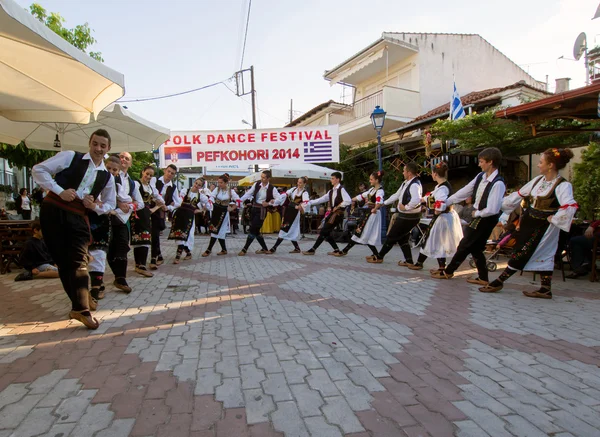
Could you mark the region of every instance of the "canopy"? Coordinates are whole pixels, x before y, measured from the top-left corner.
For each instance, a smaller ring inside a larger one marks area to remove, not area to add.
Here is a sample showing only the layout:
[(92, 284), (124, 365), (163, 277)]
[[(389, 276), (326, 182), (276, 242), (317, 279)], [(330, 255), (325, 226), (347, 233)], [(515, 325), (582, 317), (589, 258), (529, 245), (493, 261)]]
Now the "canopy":
[(12, 0), (0, 0), (0, 116), (14, 121), (43, 122), (89, 123), (93, 116), (97, 117), (104, 108), (124, 95), (124, 78), (122, 74), (93, 59), (66, 41)]
[(57, 150), (54, 146), (54, 140), (58, 132), (63, 150), (87, 151), (89, 139), (92, 133), (99, 128), (106, 129), (111, 136), (112, 142), (111, 152), (118, 152), (125, 151), (130, 152), (151, 151), (154, 144), (159, 145), (170, 138), (170, 130), (148, 121), (117, 104), (112, 104), (101, 112), (96, 121), (86, 124), (46, 123), (33, 123), (13, 122), (4, 118), (0, 117), (0, 141), (15, 145), (23, 140), (30, 149)]
[[(310, 180), (318, 180), (329, 181), (332, 173), (338, 170), (331, 169), (313, 164), (305, 163), (295, 163), (293, 164), (289, 164), (273, 166), (270, 170), (272, 174), (271, 181), (274, 184), (289, 184), (300, 177), (305, 176)], [(260, 180), (261, 171), (250, 175), (238, 181), (238, 186), (249, 186)]]

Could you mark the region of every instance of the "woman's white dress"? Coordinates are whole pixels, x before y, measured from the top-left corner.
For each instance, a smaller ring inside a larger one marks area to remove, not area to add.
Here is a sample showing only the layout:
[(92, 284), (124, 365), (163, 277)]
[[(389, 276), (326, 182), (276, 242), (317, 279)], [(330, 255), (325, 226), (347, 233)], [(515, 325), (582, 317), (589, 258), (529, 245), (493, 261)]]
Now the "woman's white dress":
[(440, 213), (429, 231), (429, 235), (426, 241), (425, 246), (421, 248), (420, 252), (430, 258), (450, 258), (454, 255), (463, 235), (460, 219), (455, 211), (444, 213), (446, 209), (445, 203), (450, 194), (449, 189), (446, 185), (438, 185), (428, 196), (424, 196), (426, 201), (431, 195), (435, 200), (434, 210)]
[[(288, 232), (281, 230), (278, 235), (278, 238), (291, 241), (298, 241), (301, 235), (300, 222), (302, 214), (300, 210), (299, 212), (290, 228)], [(300, 192), (298, 192), (298, 188), (296, 187), (287, 192), (286, 195), (282, 195), (276, 202), (276, 205), (282, 205), (285, 201), (286, 197), (289, 197), (291, 203), (293, 203), (294, 198), (301, 194), (302, 198), (302, 205), (306, 205), (309, 200), (309, 196), (308, 192), (304, 189)]]
[[(226, 191), (221, 190), (217, 187), (211, 194), (210, 198), (212, 202), (216, 201), (214, 200), (225, 201), (229, 200), (229, 204), (235, 204), (240, 207), (239, 196), (233, 189), (224, 190)], [(230, 232), (230, 216), (229, 211), (226, 214), (218, 234), (210, 233), (212, 238), (222, 239), (226, 239), (226, 234)], [(210, 209), (212, 212), (212, 204)]]
[[(187, 194), (187, 196), (190, 201), (196, 198), (199, 198), (197, 206), (198, 209), (201, 209), (202, 206), (208, 205), (209, 201), (208, 197), (205, 196), (199, 192), (194, 193), (190, 190)], [(192, 223), (188, 237), (184, 244), (190, 252), (193, 251), (194, 245), (195, 223), (195, 213), (192, 220)]]
[[(556, 187), (555, 194), (560, 205), (560, 208), (552, 218), (550, 225), (546, 231), (530, 259), (523, 269), (525, 271), (554, 271), (554, 258), (557, 251), (560, 230), (569, 232), (573, 219), (578, 208), (578, 206), (573, 196), (573, 191), (571, 183), (564, 181)], [(512, 212), (521, 202), (523, 198), (531, 196), (532, 198), (543, 197), (549, 194), (554, 184), (555, 180), (546, 183), (542, 180), (539, 180), (545, 176), (539, 176), (528, 183), (519, 190), (506, 197), (503, 201), (502, 206), (502, 210), (508, 213)]]
[[(371, 213), (360, 237), (354, 235), (351, 237), (353, 241), (359, 244), (378, 246), (382, 245), (381, 240), (382, 212), (378, 209), (374, 214)], [(369, 190), (355, 197), (353, 200), (362, 200), (369, 202), (368, 198), (373, 196), (375, 193), (375, 204), (383, 204), (384, 200), (384, 190), (380, 188), (376, 190), (374, 187)]]

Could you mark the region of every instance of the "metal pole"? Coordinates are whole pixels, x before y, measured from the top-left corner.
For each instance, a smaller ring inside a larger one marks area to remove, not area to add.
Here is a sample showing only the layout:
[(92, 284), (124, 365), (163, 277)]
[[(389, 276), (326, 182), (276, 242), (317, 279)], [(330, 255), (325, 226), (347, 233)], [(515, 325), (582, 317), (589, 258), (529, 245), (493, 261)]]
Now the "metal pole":
[(254, 71), (253, 66), (250, 67), (251, 79), (251, 94), (252, 116), (252, 129), (257, 129), (256, 116), (256, 101), (255, 96), (256, 90), (255, 92), (254, 77)]
[(377, 138), (378, 144), (377, 148), (378, 162), (378, 167), (379, 171), (382, 171), (382, 159), (381, 140), (381, 132), (378, 128), (377, 133)]

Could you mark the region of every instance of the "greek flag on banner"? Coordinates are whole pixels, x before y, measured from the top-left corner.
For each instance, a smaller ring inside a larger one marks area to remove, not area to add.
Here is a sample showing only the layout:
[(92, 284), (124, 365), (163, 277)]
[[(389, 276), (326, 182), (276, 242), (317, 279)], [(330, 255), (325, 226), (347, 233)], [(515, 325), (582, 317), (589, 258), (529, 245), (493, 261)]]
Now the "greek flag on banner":
[(457, 91), (455, 81), (454, 83), (454, 89), (452, 97), (450, 104), (450, 114), (451, 120), (455, 120), (463, 118), (466, 115), (459, 95)]

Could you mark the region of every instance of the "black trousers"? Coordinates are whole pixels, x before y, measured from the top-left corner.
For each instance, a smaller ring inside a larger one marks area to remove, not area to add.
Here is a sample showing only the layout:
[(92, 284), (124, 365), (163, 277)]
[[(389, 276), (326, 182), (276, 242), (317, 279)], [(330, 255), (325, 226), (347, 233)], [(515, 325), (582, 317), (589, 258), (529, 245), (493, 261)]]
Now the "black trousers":
[(31, 220), (31, 216), (32, 212), (31, 210), (22, 210), (21, 214), (23, 218), (23, 220)]
[(265, 242), (263, 237), (260, 233), (260, 229), (261, 229), (264, 222), (264, 218), (262, 216), (262, 212), (263, 208), (259, 207), (252, 207), (251, 213), (250, 226), (247, 239), (244, 248), (247, 251), (254, 239), (256, 239), (263, 250), (268, 250)]
[(163, 222), (158, 218), (153, 215), (151, 219), (151, 258), (154, 259), (161, 256), (160, 238), (160, 234), (163, 229)]
[(89, 310), (88, 293), (89, 286), (88, 263), (88, 247), (90, 240), (90, 234), (89, 227), (84, 217), (68, 211), (47, 202), (43, 202), (40, 211), (40, 220), (45, 242), (52, 257), (58, 268), (59, 276), (64, 289), (72, 303), (72, 310), (77, 311)]
[(107, 261), (112, 271), (116, 278), (126, 277), (127, 263), (127, 255), (130, 249), (129, 243), (130, 239), (129, 229), (117, 216), (111, 216), (112, 234), (112, 239), (109, 246), (107, 257)]
[(388, 231), (385, 242), (380, 250), (378, 258), (382, 260), (397, 242), (399, 245), (407, 262), (412, 262), (412, 253), (409, 242), (412, 229), (419, 224), (420, 218), (420, 214), (405, 214), (399, 213), (394, 219)]
[(473, 258), (477, 268), (479, 280), (488, 281), (487, 261), (484, 254), (485, 247), (493, 229), (498, 224), (499, 215), (495, 215), (488, 217), (482, 218), (474, 230), (471, 226), (467, 227), (463, 238), (460, 242), (455, 255), (447, 266), (445, 270), (448, 274), (453, 274), (470, 253)]

